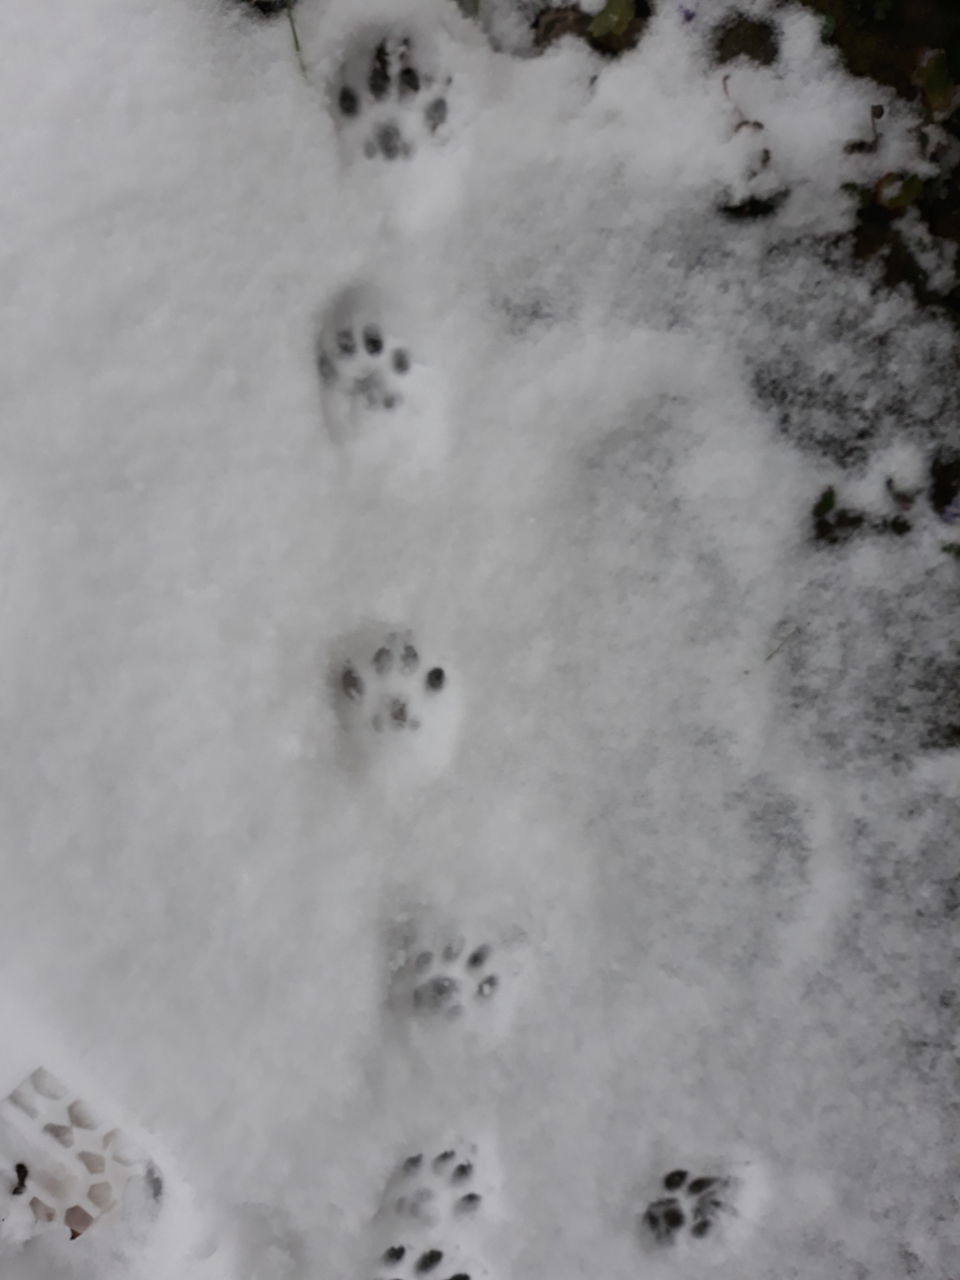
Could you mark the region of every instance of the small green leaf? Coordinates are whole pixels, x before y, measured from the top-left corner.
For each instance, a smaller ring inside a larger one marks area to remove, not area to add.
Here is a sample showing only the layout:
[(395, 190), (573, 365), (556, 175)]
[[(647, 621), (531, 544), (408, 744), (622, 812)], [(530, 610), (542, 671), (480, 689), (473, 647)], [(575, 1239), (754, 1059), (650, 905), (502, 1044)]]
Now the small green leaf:
[(928, 50), (922, 55), (918, 64), (915, 79), (922, 90), (928, 108), (933, 119), (942, 119), (951, 114), (958, 101), (958, 91), (953, 79), (945, 50)]
[(828, 515), (834, 508), (836, 504), (836, 494), (834, 489), (831, 485), (823, 492), (813, 508), (813, 515), (815, 519), (820, 519)]
[(946, 543), (942, 545), (942, 550), (960, 560), (960, 543)]
[(635, 0), (607, 0), (605, 6), (589, 25), (588, 33), (591, 38), (601, 38), (609, 36), (619, 37), (624, 34), (635, 16)]
[(294, 17), (292, 0), (286, 0), (286, 12), (294, 50), (301, 73), (309, 84), (309, 77)]
[(888, 173), (881, 178), (875, 189), (875, 197), (878, 204), (891, 211), (901, 211), (907, 209), (919, 199), (923, 191), (923, 181), (918, 175), (907, 175), (896, 173)]
[(823, 21), (821, 25), (821, 40), (825, 43), (829, 43), (835, 35), (836, 29), (836, 22), (835, 18), (831, 16), (827, 16)]

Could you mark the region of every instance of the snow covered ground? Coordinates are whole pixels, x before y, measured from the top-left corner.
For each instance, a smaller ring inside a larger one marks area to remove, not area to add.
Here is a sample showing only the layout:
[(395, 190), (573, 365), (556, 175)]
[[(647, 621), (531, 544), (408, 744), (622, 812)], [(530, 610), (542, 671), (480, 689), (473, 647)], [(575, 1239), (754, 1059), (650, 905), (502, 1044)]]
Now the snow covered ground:
[[(0, 10), (5, 136), (0, 153), (3, 601), (0, 1097), (41, 1063), (141, 1136), (166, 1174), (168, 1207), (142, 1239), (106, 1222), (71, 1242), (44, 1234), (1, 1262), (3, 1280), (184, 1276), (226, 1280), (673, 1277), (955, 1280), (960, 1268), (956, 1165), (960, 763), (953, 739), (960, 564), (940, 549), (951, 530), (920, 498), (911, 536), (814, 545), (809, 511), (828, 485), (880, 509), (886, 480), (922, 487), (931, 452), (960, 435), (950, 334), (828, 244), (854, 217), (841, 184), (922, 166), (906, 107), (841, 73), (809, 13), (779, 8), (777, 65), (711, 67), (708, 32), (731, 6), (701, 3), (692, 19), (664, 0), (637, 51), (608, 64), (570, 40), (533, 59), (523, 5), (481, 4), (482, 28), (445, 0), (300, 0), (301, 74), (287, 25), (198, 0), (49, 0)], [(643, 1213), (674, 1171), (719, 1178), (729, 1209), (659, 1245)], [(878, 101), (888, 107), (878, 154), (846, 154)], [(744, 221), (718, 209), (771, 199), (771, 217)], [(418, 1193), (393, 1196), (406, 1168)]]

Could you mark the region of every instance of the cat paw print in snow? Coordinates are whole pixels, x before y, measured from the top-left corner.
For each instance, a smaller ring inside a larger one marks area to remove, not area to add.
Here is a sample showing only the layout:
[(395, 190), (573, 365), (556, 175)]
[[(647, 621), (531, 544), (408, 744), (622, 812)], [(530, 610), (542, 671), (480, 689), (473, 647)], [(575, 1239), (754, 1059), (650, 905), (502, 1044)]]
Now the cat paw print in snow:
[(356, 287), (345, 290), (330, 308), (321, 325), (316, 351), (325, 425), (333, 439), (359, 467), (379, 466), (401, 481), (410, 474), (434, 468), (441, 462), (446, 450), (445, 423), (439, 381), (410, 337), (411, 321), (401, 308), (371, 288)]
[(498, 1214), (499, 1184), (491, 1146), (462, 1139), (453, 1140), (410, 1152), (400, 1160), (386, 1187), (377, 1220), (377, 1280), (401, 1280), (430, 1274), (440, 1280), (480, 1280), (490, 1274), (480, 1260), (483, 1234)]
[(8, 1188), (0, 1190), (0, 1244), (18, 1245), (48, 1229), (78, 1238), (105, 1216), (118, 1216), (139, 1191), (144, 1202), (159, 1205), (163, 1194), (163, 1180), (156, 1166), (133, 1146), (119, 1129), (103, 1124), (84, 1100), (73, 1095), (67, 1086), (43, 1068), (38, 1068), (0, 1104), (0, 1168), (7, 1170)]
[(400, 165), (446, 139), (450, 118), (450, 91), (453, 78), (439, 66), (429, 40), (422, 34), (390, 28), (357, 36), (331, 89), (332, 108), (344, 157), (348, 162), (363, 160), (385, 165)]
[(404, 381), (411, 368), (411, 354), (404, 346), (386, 342), (382, 327), (377, 322), (361, 323), (356, 326), (348, 324), (336, 330), (332, 343), (328, 341), (320, 351), (318, 362), (321, 378), (327, 385), (340, 383), (353, 403), (369, 411), (393, 411), (404, 402)]
[(646, 1241), (658, 1248), (703, 1248), (709, 1246), (720, 1251), (742, 1241), (751, 1231), (762, 1211), (767, 1197), (766, 1180), (758, 1165), (745, 1162), (726, 1168), (715, 1167), (710, 1173), (692, 1172), (683, 1168), (675, 1169), (663, 1176), (659, 1194), (647, 1206), (642, 1215), (642, 1227)]
[(412, 632), (399, 630), (386, 633), (379, 640), (360, 644), (339, 668), (338, 703), (341, 722), (347, 737), (350, 761), (385, 770), (388, 777), (398, 777), (404, 782), (429, 779), (442, 773), (451, 765), (457, 744), (460, 721), (460, 697), (456, 679), (447, 663), (429, 660), (423, 653)]
[(497, 1040), (507, 1032), (515, 1012), (523, 974), (523, 949), (521, 936), (503, 938), (477, 929), (470, 937), (456, 930), (431, 928), (409, 921), (396, 930), (392, 964), (391, 1005), (394, 1013), (413, 1027), (432, 1028), (452, 1027), (465, 1035)]
[(429, 950), (418, 951), (411, 964), (406, 978), (410, 989), (410, 1004), (415, 1013), (452, 1020), (462, 1017), (466, 1008), (493, 1001), (497, 996), (501, 981), (496, 969), (495, 949), (484, 941), (477, 946), (468, 948), (463, 937), (447, 943), (437, 952)]

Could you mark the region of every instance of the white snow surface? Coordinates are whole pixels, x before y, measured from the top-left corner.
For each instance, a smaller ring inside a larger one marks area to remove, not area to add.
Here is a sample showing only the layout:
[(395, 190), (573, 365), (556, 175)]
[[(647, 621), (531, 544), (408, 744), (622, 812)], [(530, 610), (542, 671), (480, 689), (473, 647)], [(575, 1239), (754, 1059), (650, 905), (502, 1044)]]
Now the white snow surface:
[[(480, 6), (487, 33), (443, 0), (301, 0), (296, 11), (307, 76), (297, 66), (288, 25), (201, 0), (51, 0), (0, 7), (2, 422), (2, 807), (0, 1097), (41, 1063), (137, 1130), (168, 1175), (167, 1214), (144, 1247), (122, 1252), (104, 1225), (71, 1244), (40, 1237), (1, 1265), (3, 1280), (211, 1277), (215, 1280), (346, 1280), (366, 1275), (383, 1189), (409, 1144), (454, 1130), (498, 1150), (497, 1253), (477, 1263), (500, 1280), (666, 1277), (953, 1280), (960, 1264), (956, 1169), (957, 940), (960, 761), (927, 723), (942, 710), (923, 673), (957, 662), (958, 567), (933, 516), (911, 537), (814, 547), (809, 510), (825, 486), (909, 484), (932, 448), (960, 431), (948, 372), (952, 334), (828, 243), (853, 222), (843, 184), (922, 164), (906, 107), (844, 73), (807, 12), (777, 8), (782, 54), (773, 68), (710, 65), (709, 29), (731, 6), (700, 3), (692, 22), (663, 0), (637, 51), (610, 63), (569, 39), (532, 58), (525, 26), (507, 0)], [(358, 759), (347, 767), (329, 665), (362, 629), (408, 629), (455, 670), (464, 705), (429, 774), (401, 769), (389, 788)], [(322, 319), (346, 290), (381, 292), (439, 390), (386, 477), (325, 414), (315, 349)], [(522, 938), (525, 972), (501, 1035), (460, 1036), (455, 1022), (413, 1042), (395, 1023), (386, 938), (411, 910), (487, 939)], [(396, 162), (344, 156), (329, 90), (359, 30), (386, 20), (425, 34), (454, 85), (445, 137)], [(737, 1249), (648, 1250), (638, 1220), (668, 1169), (748, 1167), (756, 1174)], [(741, 119), (758, 120), (786, 201), (773, 219), (732, 223), (715, 206), (749, 182)], [(846, 155), (878, 101), (887, 107), (879, 155)]]

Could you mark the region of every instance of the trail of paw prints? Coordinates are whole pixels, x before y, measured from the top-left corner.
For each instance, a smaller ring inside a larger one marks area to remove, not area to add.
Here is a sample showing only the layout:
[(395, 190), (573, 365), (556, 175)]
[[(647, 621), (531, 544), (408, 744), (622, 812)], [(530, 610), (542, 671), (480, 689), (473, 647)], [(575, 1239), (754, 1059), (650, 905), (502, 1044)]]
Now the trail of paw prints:
[(394, 930), (390, 1002), (395, 1014), (416, 1027), (454, 1028), (468, 1035), (495, 1040), (502, 1037), (510, 1027), (517, 1007), (524, 971), (524, 950), (520, 936), (504, 938), (488, 930), (476, 929), (468, 931), (410, 919)]
[(641, 1228), (646, 1243), (658, 1249), (725, 1249), (735, 1243), (741, 1243), (750, 1233), (761, 1213), (767, 1197), (767, 1183), (758, 1165), (742, 1163), (728, 1168), (714, 1167), (707, 1173), (675, 1168), (662, 1177), (659, 1194), (648, 1203), (642, 1213)]
[(377, 1222), (377, 1261), (376, 1280), (403, 1280), (428, 1274), (440, 1280), (480, 1280), (490, 1274), (481, 1258), (483, 1234), (497, 1215), (499, 1192), (492, 1151), (476, 1141), (456, 1139), (448, 1143), (414, 1150), (404, 1155), (387, 1182)]
[(449, 767), (455, 753), (460, 721), (460, 701), (457, 682), (447, 663), (428, 658), (411, 630), (398, 630), (356, 644), (338, 667), (336, 692), (339, 715), (354, 759), (371, 767), (382, 765), (407, 782), (435, 776)]
[(411, 327), (402, 307), (394, 307), (373, 288), (352, 287), (344, 291), (329, 308), (319, 327), (316, 354), (325, 424), (334, 442), (346, 450), (358, 466), (376, 466), (379, 473), (405, 480), (411, 473), (437, 468), (446, 454), (447, 433), (440, 380), (403, 330)]
[(384, 29), (356, 40), (331, 88), (331, 105), (345, 160), (361, 159), (389, 164), (411, 160), (423, 148), (444, 141), (449, 127), (451, 76), (438, 66), (427, 39), (406, 31)]

